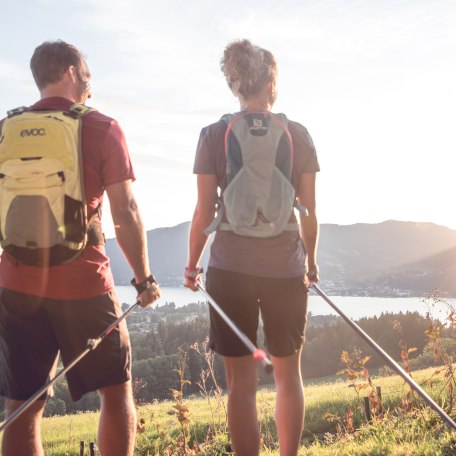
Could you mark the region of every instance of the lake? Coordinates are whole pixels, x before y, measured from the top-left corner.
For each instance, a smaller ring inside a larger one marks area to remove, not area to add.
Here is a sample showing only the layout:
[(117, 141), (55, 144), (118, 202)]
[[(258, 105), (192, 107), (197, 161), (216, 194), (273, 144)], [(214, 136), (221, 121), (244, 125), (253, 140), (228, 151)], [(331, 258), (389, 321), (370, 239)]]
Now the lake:
[[(448, 308), (444, 305), (440, 305), (430, 309), (421, 301), (419, 297), (405, 297), (393, 298), (330, 296), (330, 298), (339, 309), (351, 318), (356, 320), (363, 317), (369, 317), (378, 316), (382, 313), (396, 313), (410, 311), (416, 311), (423, 315), (430, 310), (433, 316), (437, 318), (445, 318), (448, 313)], [(190, 303), (205, 302), (204, 298), (200, 292), (195, 292), (183, 287), (161, 287), (161, 297), (157, 304), (162, 305), (173, 301), (179, 307)], [(309, 306), (308, 310), (314, 315), (335, 315), (336, 313), (321, 297), (317, 296), (311, 291), (309, 299)], [(120, 301), (132, 304), (135, 302), (136, 294), (133, 286), (117, 286), (116, 288)], [(456, 299), (447, 299), (452, 306), (456, 308)]]

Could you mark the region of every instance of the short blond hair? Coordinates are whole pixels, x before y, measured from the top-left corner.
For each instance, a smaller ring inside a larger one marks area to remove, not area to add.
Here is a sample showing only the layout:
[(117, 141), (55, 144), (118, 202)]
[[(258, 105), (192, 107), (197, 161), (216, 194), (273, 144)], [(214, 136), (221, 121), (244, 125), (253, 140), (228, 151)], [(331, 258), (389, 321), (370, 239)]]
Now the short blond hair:
[(233, 41), (225, 48), (223, 56), (220, 63), (221, 69), (225, 76), (229, 87), (236, 96), (241, 98), (246, 99), (259, 93), (265, 85), (276, 80), (278, 71), (277, 67), (277, 63), (272, 53), (269, 51), (254, 45), (247, 39)]

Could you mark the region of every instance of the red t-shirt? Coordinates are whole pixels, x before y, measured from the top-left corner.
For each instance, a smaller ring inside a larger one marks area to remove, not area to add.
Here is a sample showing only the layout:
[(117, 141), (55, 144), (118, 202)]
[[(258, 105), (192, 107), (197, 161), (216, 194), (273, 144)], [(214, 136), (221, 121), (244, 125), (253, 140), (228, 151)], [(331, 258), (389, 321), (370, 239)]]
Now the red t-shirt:
[[(88, 245), (78, 258), (67, 264), (49, 267), (36, 267), (18, 263), (3, 251), (0, 260), (0, 287), (6, 288), (27, 294), (55, 299), (86, 299), (106, 293), (113, 289), (114, 282), (104, 245)], [(85, 188), (88, 216), (90, 217), (102, 203), (105, 186), (135, 179), (125, 139), (122, 130), (116, 121), (94, 110), (82, 118), (82, 148)], [(67, 99), (59, 97), (52, 97), (41, 100), (32, 106), (29, 110), (68, 110), (73, 103)]]

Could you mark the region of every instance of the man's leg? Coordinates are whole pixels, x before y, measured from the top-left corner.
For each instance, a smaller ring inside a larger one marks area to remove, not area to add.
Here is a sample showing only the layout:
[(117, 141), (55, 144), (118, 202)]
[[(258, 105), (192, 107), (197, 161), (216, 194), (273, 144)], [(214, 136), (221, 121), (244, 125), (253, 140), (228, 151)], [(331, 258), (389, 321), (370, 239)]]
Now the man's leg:
[(128, 456), (133, 455), (136, 435), (136, 413), (134, 405), (131, 382), (128, 381), (122, 384), (104, 387), (99, 390), (101, 401), (101, 409), (98, 433), (98, 445), (101, 455), (106, 456)]
[[(41, 420), (45, 405), (45, 401), (40, 400), (35, 402), (32, 406), (21, 415), (4, 431), (2, 441), (2, 456), (43, 456), (44, 452), (41, 440)], [(8, 418), (11, 414), (25, 402), (16, 400), (6, 399), (6, 412)]]
[(255, 456), (259, 454), (259, 426), (257, 417), (256, 402), (257, 376), (258, 377), (256, 364), (252, 355), (240, 357), (224, 357), (224, 361), (228, 392), (228, 421), (231, 439), (236, 455), (237, 456)]
[(304, 393), (301, 374), (300, 363), (301, 349), (298, 352), (288, 357), (271, 357), (274, 369), (274, 375), (276, 386), (276, 423), (279, 440), (280, 456), (296, 456), (298, 451), (304, 420)]
[[(6, 397), (5, 408), (7, 418), (15, 411), (45, 383), (53, 375), (57, 360), (58, 350), (53, 331), (45, 307), (45, 300), (39, 297), (28, 295), (11, 290), (0, 288), (0, 376), (1, 380), (0, 393)], [(2, 442), (2, 456), (40, 456), (44, 454), (41, 439), (41, 421), (45, 403), (43, 399), (34, 403), (4, 431)]]

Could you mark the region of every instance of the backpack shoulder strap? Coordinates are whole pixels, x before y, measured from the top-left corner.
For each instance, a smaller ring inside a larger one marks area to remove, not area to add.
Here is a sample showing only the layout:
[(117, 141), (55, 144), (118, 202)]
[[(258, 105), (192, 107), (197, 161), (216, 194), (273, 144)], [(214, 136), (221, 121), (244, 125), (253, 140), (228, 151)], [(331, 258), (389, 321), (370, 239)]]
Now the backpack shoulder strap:
[(28, 108), (25, 106), (21, 106), (7, 111), (7, 115), (9, 119), (10, 118), (16, 115), (19, 115), (27, 111)]
[(78, 118), (81, 118), (87, 114), (93, 111), (97, 110), (94, 108), (83, 105), (84, 104), (75, 103), (69, 108), (69, 112), (73, 114)]
[[(224, 208), (223, 201), (220, 196), (216, 203), (216, 215), (212, 221), (209, 226), (204, 229), (204, 234), (208, 237), (211, 233), (215, 232), (222, 223), (224, 212)], [(241, 113), (232, 113), (230, 114), (225, 114), (219, 119), (227, 124), (227, 132), (226, 130), (224, 145), (225, 143), (225, 153), (226, 155), (227, 139), (228, 134), (229, 136), (230, 125), (234, 119), (241, 116)]]
[(224, 114), (220, 119), (220, 120), (225, 122), (228, 126), (231, 122), (231, 121), (237, 117), (241, 117), (239, 116), (243, 115), (239, 112), (235, 113)]
[(288, 117), (283, 113), (276, 113), (272, 114), (271, 112), (272, 115), (280, 118), (284, 123), (288, 124)]
[[(101, 221), (101, 204), (100, 204), (87, 222), (87, 237), (88, 235), (87, 243), (93, 245), (105, 245), (105, 237), (101, 227), (101, 224), (97, 222), (97, 215)], [(80, 119), (91, 112), (97, 111), (96, 109), (79, 103), (74, 103), (70, 108), (68, 112), (75, 116), (76, 119)]]
[(288, 125), (289, 121), (287, 116), (283, 113), (275, 113), (273, 114), (271, 113), (272, 116), (276, 118), (275, 119), (284, 125), (287, 129), (288, 131)]
[[(80, 118), (93, 111), (97, 110), (94, 108), (83, 105), (84, 104), (75, 103), (69, 108), (68, 112), (72, 113), (76, 117)], [(29, 107), (23, 106), (7, 110), (7, 117), (10, 118), (23, 113), (27, 111)]]

